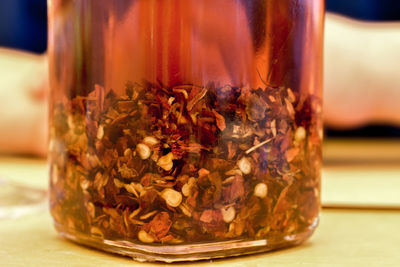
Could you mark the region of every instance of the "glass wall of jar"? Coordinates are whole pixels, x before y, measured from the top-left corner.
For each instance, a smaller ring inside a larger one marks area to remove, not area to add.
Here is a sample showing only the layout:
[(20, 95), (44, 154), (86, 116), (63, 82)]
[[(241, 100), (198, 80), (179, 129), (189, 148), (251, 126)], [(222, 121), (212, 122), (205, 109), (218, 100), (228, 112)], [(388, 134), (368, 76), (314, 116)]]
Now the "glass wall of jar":
[(318, 222), (322, 131), (321, 124), (321, 93), (323, 0), (316, 0), (49, 0), (49, 50), (51, 81), (50, 126), (50, 206), (56, 228), (62, 236), (93, 247), (130, 256), (140, 260), (180, 261), (239, 255), (271, 250), (300, 243), (310, 236)]

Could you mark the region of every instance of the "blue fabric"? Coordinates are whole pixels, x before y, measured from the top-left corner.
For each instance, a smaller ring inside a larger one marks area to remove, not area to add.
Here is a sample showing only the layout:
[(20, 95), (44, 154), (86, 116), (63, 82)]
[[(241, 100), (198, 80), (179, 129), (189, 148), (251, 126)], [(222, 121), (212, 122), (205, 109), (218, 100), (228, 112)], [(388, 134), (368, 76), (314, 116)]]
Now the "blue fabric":
[(385, 20), (400, 20), (400, 0), (326, 0), (326, 6), (327, 10), (359, 19), (368, 20), (378, 20), (376, 21)]
[(38, 53), (43, 53), (46, 49), (47, 27), (46, 0), (0, 0), (0, 46), (15, 48)]

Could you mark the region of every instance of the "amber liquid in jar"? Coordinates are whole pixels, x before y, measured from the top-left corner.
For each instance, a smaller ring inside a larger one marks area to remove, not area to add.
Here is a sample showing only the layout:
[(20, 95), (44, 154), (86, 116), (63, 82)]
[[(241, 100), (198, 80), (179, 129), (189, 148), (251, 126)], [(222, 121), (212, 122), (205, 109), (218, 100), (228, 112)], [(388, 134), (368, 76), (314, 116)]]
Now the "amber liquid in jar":
[(322, 131), (321, 124), (321, 62), (323, 3), (318, 0), (195, 0), (156, 1), (144, 0), (131, 1), (115, 0), (49, 0), (51, 89), (50, 120), (50, 197), (51, 211), (57, 230), (64, 236), (80, 243), (143, 260), (179, 261), (247, 254), (298, 244), (310, 236), (317, 224), (320, 203), (319, 199)]

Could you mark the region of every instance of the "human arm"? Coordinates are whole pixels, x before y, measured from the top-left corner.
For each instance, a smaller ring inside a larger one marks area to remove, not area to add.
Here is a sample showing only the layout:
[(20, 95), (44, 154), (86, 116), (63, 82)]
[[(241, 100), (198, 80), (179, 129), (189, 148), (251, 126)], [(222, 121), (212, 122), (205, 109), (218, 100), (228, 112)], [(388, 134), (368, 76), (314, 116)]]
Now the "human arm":
[(400, 22), (363, 22), (327, 13), (326, 17), (324, 67), (324, 107), (325, 121), (327, 125), (336, 128), (350, 128), (369, 123), (385, 123), (395, 125), (400, 125)]
[(46, 99), (47, 95), (47, 58), (43, 55), (38, 55), (1, 48), (0, 51), (0, 153), (29, 154), (45, 156), (47, 148), (47, 103)]

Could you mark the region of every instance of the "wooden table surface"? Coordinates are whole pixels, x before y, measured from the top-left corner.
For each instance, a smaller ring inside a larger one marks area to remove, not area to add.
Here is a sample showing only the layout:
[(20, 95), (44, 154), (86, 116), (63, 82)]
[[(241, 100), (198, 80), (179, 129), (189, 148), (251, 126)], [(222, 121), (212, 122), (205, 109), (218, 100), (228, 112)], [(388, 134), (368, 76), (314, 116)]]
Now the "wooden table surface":
[[(400, 266), (400, 144), (374, 141), (352, 142), (335, 141), (326, 143), (326, 166), (323, 172), (322, 200), (325, 207), (322, 211), (320, 224), (314, 235), (303, 245), (288, 249), (262, 254), (213, 261), (213, 266), (316, 266)], [(117, 256), (77, 245), (58, 237), (45, 204), (31, 214), (12, 219), (0, 219), (0, 266), (163, 266), (167, 264), (143, 263), (136, 262), (129, 258)], [(47, 168), (44, 160), (2, 157), (0, 161), (0, 176), (24, 184), (39, 188), (47, 188)], [(183, 266), (209, 266), (209, 260), (200, 262), (179, 264)], [(384, 158), (373, 156), (382, 154)]]

